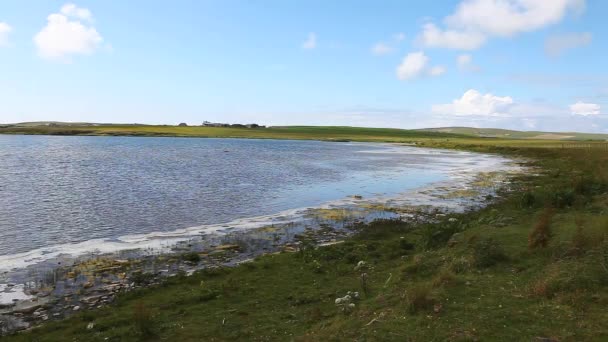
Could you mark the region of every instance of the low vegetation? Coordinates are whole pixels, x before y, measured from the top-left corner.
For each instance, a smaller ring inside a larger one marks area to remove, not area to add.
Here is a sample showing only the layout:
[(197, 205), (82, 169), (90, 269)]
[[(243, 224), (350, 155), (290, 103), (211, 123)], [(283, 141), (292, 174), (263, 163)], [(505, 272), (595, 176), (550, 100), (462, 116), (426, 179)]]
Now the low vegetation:
[(452, 148), (496, 153), (523, 158), (529, 162), (530, 173), (519, 176), (498, 201), (479, 211), (437, 217), (433, 223), (382, 220), (358, 227), (358, 234), (340, 244), (320, 247), (304, 242), (299, 252), (267, 255), (233, 268), (208, 269), (189, 276), (172, 277), (161, 285), (124, 294), (110, 307), (79, 314), (69, 319), (50, 323), (28, 332), (6, 337), (6, 341), (216, 341), (231, 340), (254, 341), (385, 341), (488, 341), (499, 340), (544, 341), (608, 341), (608, 238), (608, 152), (600, 149), (535, 148), (535, 141), (528, 145), (459, 138), (431, 138), (424, 136), (417, 142), (424, 146)]

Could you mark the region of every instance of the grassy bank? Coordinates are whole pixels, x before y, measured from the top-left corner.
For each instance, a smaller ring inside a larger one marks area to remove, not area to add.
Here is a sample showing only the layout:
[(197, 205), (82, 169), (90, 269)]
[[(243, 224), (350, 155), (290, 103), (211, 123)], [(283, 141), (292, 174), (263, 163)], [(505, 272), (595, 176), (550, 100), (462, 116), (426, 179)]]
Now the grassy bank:
[[(79, 314), (67, 320), (49, 323), (32, 331), (4, 338), (8, 341), (152, 341), (158, 340), (207, 341), (239, 340), (246, 341), (341, 341), (346, 340), (369, 341), (490, 341), (494, 340), (549, 341), (604, 341), (608, 339), (608, 245), (608, 152), (598, 149), (534, 148), (548, 142), (477, 139), (453, 136), (396, 136), (372, 130), (353, 139), (353, 132), (339, 133), (325, 132), (323, 138), (374, 141), (417, 141), (420, 145), (491, 152), (527, 158), (538, 174), (521, 175), (515, 182), (513, 191), (503, 194), (502, 200), (481, 211), (438, 218), (434, 223), (383, 221), (360, 227), (356, 236), (341, 244), (318, 248), (304, 244), (299, 252), (268, 255), (238, 267), (203, 271), (190, 277), (178, 276), (157, 287), (125, 294), (111, 307)], [(313, 138), (320, 131), (306, 132), (307, 128), (295, 128), (303, 139)], [(350, 292), (358, 292), (358, 298), (353, 294), (336, 305), (336, 299), (345, 297)], [(289, 138), (298, 136), (292, 131)]]
[[(134, 125), (80, 126), (72, 125), (68, 126), (15, 126), (0, 128), (0, 134), (54, 135), (63, 136), (79, 135), (83, 136), (128, 136), (151, 137), (188, 137), (211, 138), (244, 138), (267, 139), (319, 140), (334, 141), (350, 141), (383, 142), (441, 144), (449, 147), (478, 145), (485, 146), (561, 147), (562, 145), (569, 146), (577, 142), (573, 141), (538, 139), (517, 139), (481, 138), (468, 134), (458, 134), (438, 132), (384, 128), (341, 127), (331, 126), (295, 126), (260, 128), (208, 127), (195, 126), (185, 127), (174, 126)], [(584, 142), (592, 146), (608, 149), (607, 142), (598, 140)]]

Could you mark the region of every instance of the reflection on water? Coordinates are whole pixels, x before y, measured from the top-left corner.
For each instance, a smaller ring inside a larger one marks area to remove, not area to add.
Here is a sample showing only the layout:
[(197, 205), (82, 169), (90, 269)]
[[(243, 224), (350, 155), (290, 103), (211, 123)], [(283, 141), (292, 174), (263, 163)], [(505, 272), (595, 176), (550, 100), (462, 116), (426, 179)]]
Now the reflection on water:
[(246, 218), (273, 214), (295, 208), (310, 207), (356, 194), (365, 197), (388, 196), (445, 179), (451, 173), (473, 168), (491, 159), (485, 156), (459, 152), (442, 152), (386, 145), (300, 141), (223, 139), (101, 137), (0, 136), (0, 256), (25, 252), (51, 245), (73, 245), (95, 247), (97, 239), (125, 237), (137, 241), (139, 234), (171, 232), (188, 227), (218, 224)]

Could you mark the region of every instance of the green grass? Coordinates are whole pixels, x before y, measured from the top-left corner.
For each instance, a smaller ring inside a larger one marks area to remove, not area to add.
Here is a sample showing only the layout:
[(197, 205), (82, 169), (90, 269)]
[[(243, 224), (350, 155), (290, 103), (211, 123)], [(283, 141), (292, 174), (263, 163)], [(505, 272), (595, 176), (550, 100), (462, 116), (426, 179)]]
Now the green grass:
[[(520, 175), (514, 184), (514, 191), (503, 194), (503, 200), (480, 211), (450, 216), (431, 224), (380, 221), (361, 227), (360, 233), (341, 244), (316, 249), (311, 247), (301, 252), (267, 255), (238, 267), (203, 271), (188, 277), (175, 277), (156, 287), (122, 295), (112, 307), (79, 314), (64, 321), (52, 322), (30, 332), (4, 338), (8, 341), (222, 341), (229, 340), (252, 341), (386, 341), (533, 341), (537, 336), (562, 341), (608, 341), (608, 248), (608, 152), (600, 149), (552, 149), (534, 141), (417, 136), (390, 130), (369, 130), (353, 132), (351, 128), (325, 128), (296, 127), (259, 132), (283, 133), (287, 137), (360, 138), (365, 141), (414, 140), (423, 146), (453, 148), (495, 153), (526, 158), (538, 175)], [(550, 236), (546, 247), (529, 248), (529, 235), (543, 218), (546, 206), (554, 208), (555, 214), (550, 220)], [(343, 310), (334, 303), (336, 298), (345, 296), (348, 291), (359, 291), (360, 297), (353, 310)], [(359, 261), (365, 261), (366, 267), (356, 267)], [(95, 323), (93, 329), (87, 330), (89, 322)], [(201, 128), (190, 128), (200, 134)]]
[[(408, 143), (424, 144), (430, 146), (444, 146), (449, 148), (494, 147), (568, 147), (577, 142), (571, 141), (542, 139), (496, 138), (480, 138), (471, 134), (468, 130), (457, 134), (452, 133), (384, 128), (371, 128), (332, 126), (292, 126), (249, 129), (245, 128), (188, 126), (190, 127), (144, 125), (103, 125), (99, 126), (83, 125), (71, 125), (67, 126), (15, 126), (0, 128), (0, 134), (67, 135), (120, 136), (159, 137), (236, 138), (275, 139), (346, 141)], [(608, 144), (603, 141), (584, 142), (590, 146), (608, 150)]]
[(25, 134), (74, 135), (120, 135), (143, 136), (168, 136), (191, 137), (227, 137), (250, 138), (291, 139), (363, 140), (368, 141), (397, 141), (401, 139), (428, 137), (452, 137), (456, 135), (430, 132), (418, 132), (409, 130), (374, 128), (299, 126), (260, 128), (251, 129), (245, 128), (188, 126), (190, 127), (139, 125), (82, 126), (71, 125), (69, 126), (50, 126), (16, 127), (0, 128), (0, 133)]
[(438, 132), (459, 134), (468, 136), (479, 137), (490, 137), (516, 139), (563, 140), (591, 140), (608, 141), (608, 134), (594, 133), (566, 132), (553, 132), (531, 131), (519, 131), (502, 129), (490, 128), (456, 127), (443, 127), (441, 128), (434, 128), (422, 129), (419, 131), (430, 132)]

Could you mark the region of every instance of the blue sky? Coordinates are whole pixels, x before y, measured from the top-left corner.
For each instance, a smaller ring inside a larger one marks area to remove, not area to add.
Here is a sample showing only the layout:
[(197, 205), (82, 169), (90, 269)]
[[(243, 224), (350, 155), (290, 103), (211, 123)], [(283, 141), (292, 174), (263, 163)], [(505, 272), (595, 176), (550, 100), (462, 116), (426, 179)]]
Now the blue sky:
[(453, 125), (537, 130), (608, 132), (608, 69), (604, 66), (608, 48), (606, 18), (608, 1), (594, 0), (330, 1), (86, 1), (7, 0), (0, 2), (0, 123), (44, 120), (173, 124), (183, 122), (198, 124), (205, 120), (221, 122), (254, 122), (273, 125), (291, 124), (338, 125), (412, 128)]

